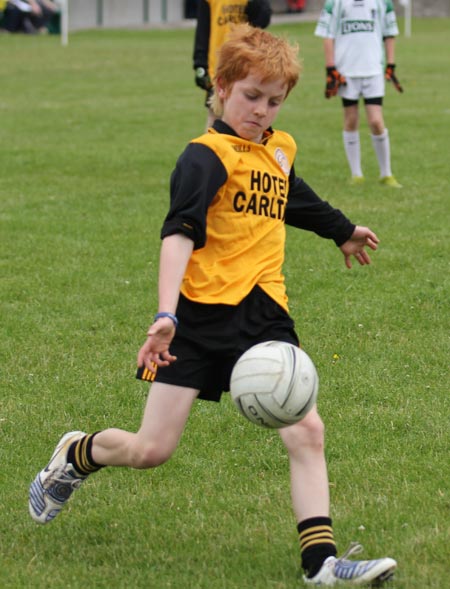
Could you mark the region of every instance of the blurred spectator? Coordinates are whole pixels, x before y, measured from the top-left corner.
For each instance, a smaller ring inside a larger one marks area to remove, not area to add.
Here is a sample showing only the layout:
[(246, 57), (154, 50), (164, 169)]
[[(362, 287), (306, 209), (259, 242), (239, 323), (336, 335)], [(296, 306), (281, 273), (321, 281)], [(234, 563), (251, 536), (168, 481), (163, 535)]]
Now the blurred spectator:
[(287, 0), (287, 8), (289, 13), (297, 13), (302, 12), (305, 8), (306, 4), (306, 0)]
[(51, 0), (8, 0), (5, 7), (2, 26), (8, 31), (14, 33), (25, 33), (32, 34), (47, 33), (49, 24), (51, 20), (60, 10), (59, 6)]

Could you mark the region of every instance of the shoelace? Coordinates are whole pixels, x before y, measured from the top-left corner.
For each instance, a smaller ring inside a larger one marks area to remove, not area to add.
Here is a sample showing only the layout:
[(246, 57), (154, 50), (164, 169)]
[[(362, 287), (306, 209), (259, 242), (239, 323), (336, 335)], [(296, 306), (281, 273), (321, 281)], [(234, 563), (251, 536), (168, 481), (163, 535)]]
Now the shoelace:
[(340, 561), (347, 560), (350, 556), (359, 554), (363, 551), (363, 547), (360, 543), (356, 542), (351, 542), (349, 546), (342, 556), (337, 559)]
[(84, 479), (75, 477), (66, 471), (66, 468), (70, 465), (66, 465), (56, 468), (54, 471), (45, 481), (44, 486), (47, 489), (57, 483), (69, 485), (74, 489), (79, 488), (82, 483)]

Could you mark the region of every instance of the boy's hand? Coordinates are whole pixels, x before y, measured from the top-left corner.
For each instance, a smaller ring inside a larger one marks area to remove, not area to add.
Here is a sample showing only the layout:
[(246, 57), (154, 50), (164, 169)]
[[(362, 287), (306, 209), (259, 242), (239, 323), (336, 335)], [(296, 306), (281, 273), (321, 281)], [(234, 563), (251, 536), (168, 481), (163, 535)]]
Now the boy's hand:
[(391, 63), (387, 65), (385, 71), (385, 79), (393, 84), (395, 88), (398, 92), (403, 93), (403, 89), (398, 80), (395, 74), (395, 64)]
[(212, 83), (209, 75), (206, 68), (202, 67), (197, 67), (195, 70), (195, 81), (196, 85), (206, 91), (209, 91), (212, 87)]
[(370, 230), (368, 227), (356, 226), (351, 238), (339, 247), (345, 256), (345, 263), (348, 269), (352, 269), (351, 258), (352, 254), (355, 257), (360, 265), (365, 265), (371, 263), (370, 257), (364, 248), (366, 246), (375, 251), (378, 246), (379, 240), (375, 233)]
[(177, 356), (170, 355), (169, 346), (175, 334), (175, 326), (172, 320), (168, 317), (160, 318), (151, 325), (147, 333), (147, 339), (139, 351), (137, 359), (137, 363), (138, 367), (146, 366), (151, 372), (155, 372), (155, 366), (166, 366), (175, 361)]
[(326, 68), (326, 80), (325, 97), (328, 99), (332, 97), (337, 95), (339, 87), (342, 85), (346, 85), (346, 79), (334, 66)]

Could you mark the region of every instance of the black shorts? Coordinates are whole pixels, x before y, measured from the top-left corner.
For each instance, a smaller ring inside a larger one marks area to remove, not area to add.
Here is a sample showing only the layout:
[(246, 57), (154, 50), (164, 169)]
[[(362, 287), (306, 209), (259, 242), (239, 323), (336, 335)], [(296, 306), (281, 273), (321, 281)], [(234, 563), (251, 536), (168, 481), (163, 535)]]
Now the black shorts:
[(154, 381), (200, 390), (199, 398), (214, 401), (220, 401), (221, 393), (229, 390), (230, 375), (235, 362), (247, 349), (258, 343), (271, 340), (284, 341), (299, 346), (299, 341), (294, 328), (294, 323), (286, 311), (257, 286), (237, 306), (218, 304), (205, 304), (193, 302), (181, 295), (177, 310), (179, 325), (169, 351), (177, 356), (177, 360), (168, 366), (158, 368)]
[[(383, 102), (383, 97), (375, 97), (371, 98), (364, 98), (364, 104), (367, 105), (377, 105), (382, 106)], [(344, 108), (346, 107), (353, 106), (358, 104), (359, 100), (354, 100), (350, 99), (342, 98), (342, 104)]]

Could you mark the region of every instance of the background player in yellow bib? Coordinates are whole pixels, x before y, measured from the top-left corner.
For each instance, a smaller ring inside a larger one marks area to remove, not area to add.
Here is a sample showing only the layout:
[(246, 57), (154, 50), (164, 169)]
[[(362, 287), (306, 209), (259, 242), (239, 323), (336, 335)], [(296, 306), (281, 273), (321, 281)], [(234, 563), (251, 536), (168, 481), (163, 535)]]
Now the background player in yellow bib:
[[(289, 134), (272, 128), (273, 121), (301, 74), (296, 47), (260, 29), (240, 24), (219, 52), (213, 106), (219, 118), (207, 133), (190, 142), (178, 160), (171, 178), (170, 207), (162, 228), (157, 312), (137, 359), (139, 371), (153, 381), (139, 432), (135, 433), (113, 428), (87, 435), (80, 431), (69, 432), (61, 439), (47, 466), (37, 475), (30, 488), (29, 511), (34, 520), (44, 524), (55, 519), (75, 489), (90, 475), (104, 466), (126, 466), (138, 469), (154, 468), (168, 460), (177, 446), (196, 398), (219, 402), (223, 391), (228, 391), (231, 371), (240, 355), (255, 344), (270, 340), (300, 344), (289, 312), (283, 273), (286, 223), (333, 240), (343, 253), (346, 265), (350, 268), (352, 256), (363, 266), (371, 262), (365, 247), (376, 250), (379, 238), (367, 227), (357, 226), (317, 195), (294, 171), (296, 144)], [(324, 426), (315, 406), (301, 422), (278, 431), (289, 456), (292, 502), (299, 535), (305, 582), (330, 586), (343, 579), (358, 585), (388, 579), (397, 565), (393, 559), (349, 560), (345, 557), (361, 548), (354, 546), (338, 559), (329, 510), (329, 489), (324, 450)]]
[(198, 0), (197, 15), (193, 56), (193, 64), (195, 72), (195, 82), (197, 86), (206, 91), (205, 104), (208, 110), (206, 128), (210, 127), (214, 121), (215, 115), (209, 104), (212, 94), (212, 82), (214, 78), (218, 51), (226, 39), (233, 25), (247, 22), (254, 27), (265, 28), (270, 24), (272, 10), (270, 0)]

